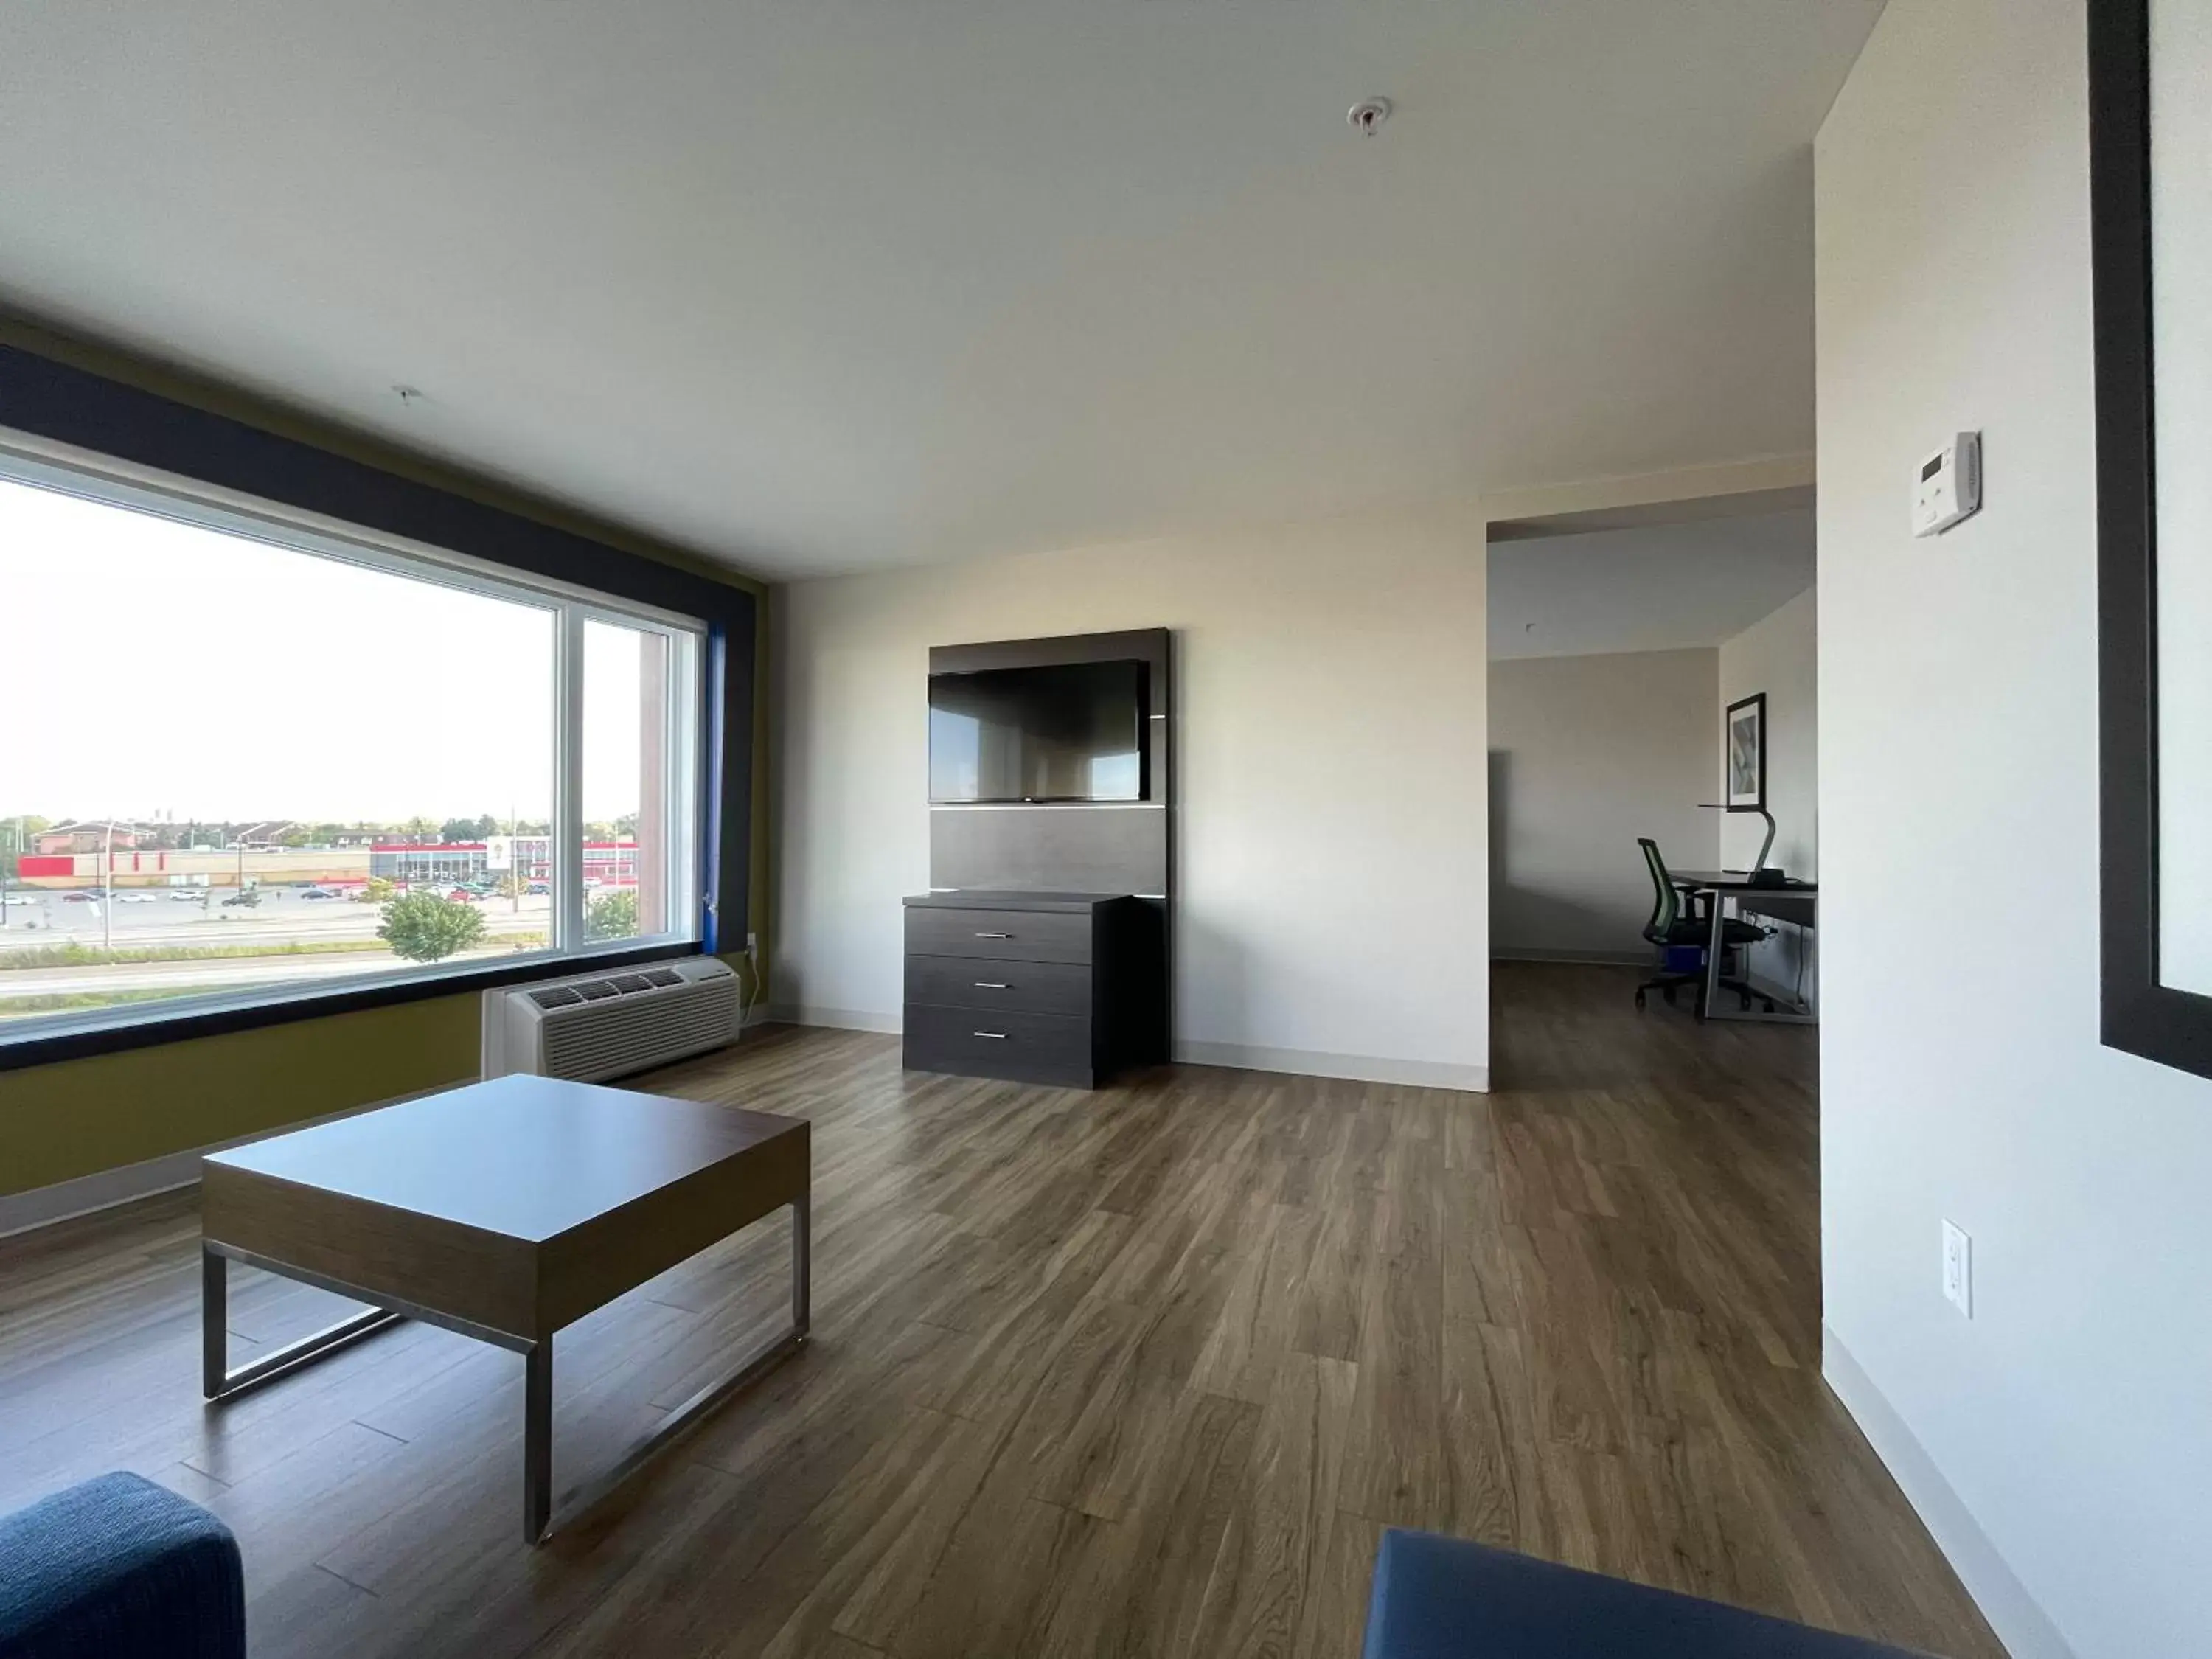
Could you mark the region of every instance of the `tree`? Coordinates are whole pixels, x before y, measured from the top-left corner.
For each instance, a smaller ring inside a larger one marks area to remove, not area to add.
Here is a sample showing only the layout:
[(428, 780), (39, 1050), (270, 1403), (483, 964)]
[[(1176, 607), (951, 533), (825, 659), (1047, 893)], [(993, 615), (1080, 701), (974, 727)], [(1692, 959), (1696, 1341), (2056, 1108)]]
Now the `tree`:
[(418, 892), (394, 898), (385, 904), (378, 933), (399, 957), (416, 962), (434, 963), (480, 941), (485, 929), (483, 915), (465, 902), (449, 901), (434, 893)]
[(38, 815), (22, 814), (0, 817), (0, 876), (13, 877), (19, 874), (18, 859), (29, 851), (30, 838), (52, 827), (52, 820)]
[(447, 843), (471, 842), (483, 840), (494, 832), (493, 821), (488, 818), (458, 817), (447, 820), (438, 831), (439, 840)]
[(600, 940), (635, 937), (639, 931), (637, 896), (634, 890), (622, 890), (601, 895), (588, 906), (586, 920), (586, 939)]
[(371, 876), (367, 881), (359, 896), (362, 902), (380, 904), (389, 902), (398, 895), (395, 884), (388, 878)]

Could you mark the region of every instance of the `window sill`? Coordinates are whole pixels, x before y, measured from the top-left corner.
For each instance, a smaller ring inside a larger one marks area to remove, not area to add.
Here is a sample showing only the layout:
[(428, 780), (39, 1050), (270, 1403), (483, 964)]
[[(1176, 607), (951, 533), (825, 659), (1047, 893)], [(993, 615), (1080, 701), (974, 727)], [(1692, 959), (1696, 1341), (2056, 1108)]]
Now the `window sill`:
[(433, 971), (319, 992), (270, 987), (215, 1006), (163, 1013), (137, 1006), (98, 1022), (11, 1035), (0, 1024), (0, 1072), (403, 1004), (702, 953), (700, 941), (663, 939), (641, 944), (558, 956), (536, 955), (507, 963), (445, 971)]

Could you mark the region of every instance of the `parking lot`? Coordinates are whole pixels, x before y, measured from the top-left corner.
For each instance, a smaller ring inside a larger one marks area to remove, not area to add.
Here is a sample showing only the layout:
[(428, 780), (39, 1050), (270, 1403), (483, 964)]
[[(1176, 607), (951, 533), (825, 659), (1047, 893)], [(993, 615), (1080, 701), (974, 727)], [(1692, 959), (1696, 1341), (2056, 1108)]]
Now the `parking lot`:
[[(9, 952), (69, 942), (119, 949), (176, 946), (267, 945), (374, 939), (381, 907), (344, 897), (308, 899), (298, 887), (263, 886), (256, 906), (227, 905), (222, 901), (237, 896), (235, 888), (118, 888), (112, 901), (102, 901), (94, 889), (76, 901), (55, 890), (10, 890), (0, 932), (0, 969)], [(545, 931), (550, 922), (550, 898), (526, 894), (518, 899), (491, 897), (480, 904), (490, 935)]]
[[(10, 891), (0, 923), (0, 1020), (86, 1012), (117, 1003), (235, 991), (286, 982), (374, 975), (413, 967), (391, 953), (376, 936), (383, 907), (345, 896), (313, 897), (299, 886), (261, 886), (257, 904), (223, 904), (236, 888), (140, 888), (71, 900), (63, 890)], [(458, 962), (531, 948), (550, 933), (550, 898), (543, 894), (479, 901), (486, 925), (483, 939), (447, 960)], [(132, 954), (123, 961), (54, 961), (36, 953), (64, 945)]]

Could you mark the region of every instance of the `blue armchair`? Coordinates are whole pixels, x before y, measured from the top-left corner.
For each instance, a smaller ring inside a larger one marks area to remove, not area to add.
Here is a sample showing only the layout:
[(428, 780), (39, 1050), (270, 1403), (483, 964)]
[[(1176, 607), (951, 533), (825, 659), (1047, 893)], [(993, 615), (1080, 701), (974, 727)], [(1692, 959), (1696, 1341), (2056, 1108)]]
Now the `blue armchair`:
[(133, 1474), (111, 1474), (58, 1493), (0, 1520), (0, 1659), (245, 1659), (244, 1580), (239, 1548), (228, 1528), (205, 1510)]
[(1364, 1659), (1912, 1659), (1904, 1650), (1437, 1534), (1395, 1529), (1385, 1533), (1376, 1562)]

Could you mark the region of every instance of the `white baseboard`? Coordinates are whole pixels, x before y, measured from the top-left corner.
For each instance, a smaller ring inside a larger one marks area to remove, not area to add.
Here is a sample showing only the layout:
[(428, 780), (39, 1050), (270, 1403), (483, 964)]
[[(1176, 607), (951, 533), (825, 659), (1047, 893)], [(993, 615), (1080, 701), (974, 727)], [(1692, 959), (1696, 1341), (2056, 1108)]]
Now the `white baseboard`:
[(2013, 1659), (2075, 1659), (2074, 1650), (2013, 1571), (1911, 1430), (1832, 1330), (1823, 1325), (1823, 1377), (1864, 1434)]
[(902, 1016), (896, 1012), (889, 1013), (806, 1005), (772, 1007), (768, 1017), (773, 1022), (896, 1035), (902, 1033)]
[[(1482, 1066), (1213, 1042), (1177, 1042), (1173, 1049), (1176, 1061), (1235, 1068), (1480, 1092), (1490, 1091), (1489, 1068)], [(903, 1030), (900, 1014), (803, 1005), (774, 1009), (769, 1018), (782, 1023), (896, 1035)]]
[(161, 1194), (197, 1185), (200, 1178), (200, 1159), (205, 1155), (348, 1117), (438, 1091), (423, 1090), (215, 1143), (102, 1171), (0, 1198), (0, 1238)]
[(199, 1161), (205, 1149), (193, 1149), (0, 1198), (0, 1238), (197, 1183), (200, 1176)]
[(1487, 1066), (1206, 1042), (1177, 1041), (1173, 1052), (1177, 1061), (1234, 1068), (1488, 1093), (1491, 1080)]

